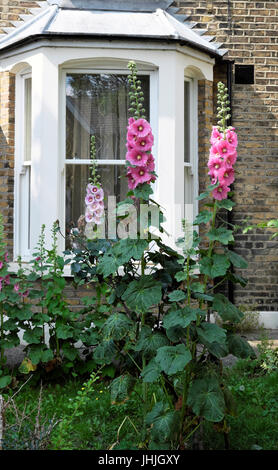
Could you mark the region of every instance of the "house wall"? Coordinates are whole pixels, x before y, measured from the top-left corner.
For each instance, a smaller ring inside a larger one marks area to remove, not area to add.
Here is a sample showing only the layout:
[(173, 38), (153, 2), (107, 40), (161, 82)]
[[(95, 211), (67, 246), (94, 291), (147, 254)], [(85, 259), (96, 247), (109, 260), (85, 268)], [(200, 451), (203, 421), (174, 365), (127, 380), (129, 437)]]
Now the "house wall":
[[(196, 27), (204, 28), (229, 50), (226, 58), (234, 60), (236, 64), (255, 64), (255, 85), (233, 85), (233, 123), (239, 135), (239, 154), (236, 179), (234, 186), (235, 192), (234, 199), (237, 205), (233, 212), (233, 222), (240, 224), (247, 216), (254, 223), (277, 217), (278, 173), (277, 165), (278, 151), (277, 137), (278, 133), (277, 117), (278, 111), (278, 29), (278, 3), (269, 1), (209, 0), (189, 1), (185, 0), (176, 2), (182, 13), (189, 15), (189, 19), (197, 23)], [(244, 289), (237, 287), (235, 291), (235, 300), (238, 305), (244, 303), (263, 311), (278, 311), (278, 261), (277, 242), (269, 240), (269, 234), (260, 229), (247, 234), (237, 233), (236, 238), (235, 250), (247, 258), (249, 265), (248, 269), (240, 273), (249, 279), (248, 287)], [(0, 75), (1, 106), (0, 117), (0, 207), (4, 217), (8, 247), (12, 252), (13, 226), (13, 198), (14, 108), (14, 76), (5, 72)], [(199, 81), (199, 159), (200, 163), (199, 176), (200, 190), (204, 189), (208, 181), (206, 163), (208, 157), (210, 128), (214, 121), (212, 98), (216, 95), (216, 80), (225, 78), (224, 67), (215, 66), (215, 85), (208, 81)], [(37, 7), (36, 2), (29, 0), (0, 0), (0, 33), (4, 32), (2, 28), (12, 26), (11, 21), (19, 20), (19, 14), (27, 14), (30, 8)], [(73, 303), (78, 302), (71, 296)]]
[(14, 191), (14, 138), (15, 116), (15, 82), (14, 75), (7, 72), (2, 72), (0, 75), (0, 210), (2, 215), (5, 228), (6, 244), (10, 253), (12, 253), (13, 243), (13, 213)]
[[(238, 159), (236, 166), (236, 179), (234, 185), (234, 199), (237, 204), (232, 214), (233, 222), (240, 225), (248, 216), (251, 223), (257, 223), (278, 217), (278, 68), (278, 3), (273, 1), (207, 0), (189, 1), (191, 0), (176, 1), (176, 6), (181, 8), (180, 12), (189, 15), (188, 20), (196, 22), (196, 28), (208, 29), (208, 34), (215, 36), (215, 41), (223, 43), (228, 52), (225, 58), (234, 60), (234, 64), (253, 64), (255, 73), (255, 85), (241, 85), (232, 83), (232, 100), (233, 124), (239, 136)], [(271, 232), (257, 229), (246, 234), (238, 233), (235, 238), (235, 250), (249, 261), (248, 269), (238, 273), (248, 278), (248, 287), (244, 288), (237, 287), (234, 292), (235, 302), (239, 305), (243, 303), (263, 311), (278, 311), (278, 246), (275, 240), (269, 241)], [(224, 75), (218, 65), (215, 71), (215, 82)], [(200, 155), (201, 171), (204, 157)], [(233, 83), (234, 81), (234, 65), (233, 67)]]

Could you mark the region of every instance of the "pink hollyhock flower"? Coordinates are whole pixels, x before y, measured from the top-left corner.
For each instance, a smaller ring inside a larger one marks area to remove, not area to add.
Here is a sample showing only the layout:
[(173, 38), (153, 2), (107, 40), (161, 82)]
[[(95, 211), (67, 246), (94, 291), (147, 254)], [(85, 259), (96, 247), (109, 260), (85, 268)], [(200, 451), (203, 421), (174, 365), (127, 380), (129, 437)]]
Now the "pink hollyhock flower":
[(98, 188), (98, 190), (95, 194), (95, 200), (99, 202), (102, 201), (103, 201), (104, 197), (104, 192), (102, 188)]
[(142, 118), (135, 120), (130, 126), (129, 128), (131, 132), (132, 132), (139, 138), (143, 138), (147, 136), (151, 131), (151, 127), (149, 123), (149, 122)]
[(87, 205), (87, 211), (88, 211), (92, 213), (93, 213), (98, 209), (100, 208), (100, 203), (96, 201), (95, 201), (92, 203)]
[(150, 174), (146, 168), (142, 167), (137, 167), (135, 168), (131, 168), (130, 173), (130, 174), (135, 181), (136, 183), (136, 185), (145, 183), (146, 182), (150, 182), (152, 178), (153, 175)]
[(151, 133), (146, 136), (147, 137), (141, 138), (137, 138), (134, 143), (134, 148), (137, 150), (143, 150), (146, 152), (150, 150), (152, 148), (154, 141), (153, 135)]
[(147, 154), (142, 151), (134, 149), (133, 149), (127, 153), (126, 156), (126, 160), (130, 162), (132, 165), (141, 166), (145, 166), (148, 160), (148, 154)]
[(225, 140), (220, 140), (216, 145), (219, 155), (223, 158), (227, 155), (234, 153), (235, 149), (230, 143)]
[(228, 129), (228, 131), (226, 133), (226, 139), (229, 144), (236, 148), (238, 144), (237, 134), (232, 129)]
[(127, 146), (131, 149), (133, 149), (134, 148), (136, 144), (137, 138), (136, 134), (129, 128), (128, 127), (127, 138)]
[(8, 262), (8, 258), (9, 256), (7, 251), (4, 256), (6, 262)]
[(219, 151), (218, 150), (217, 145), (215, 142), (210, 149), (210, 157), (220, 157)]
[(87, 186), (87, 194), (89, 193), (90, 195), (90, 193), (94, 195), (96, 194), (99, 189), (99, 187), (90, 183)]
[(234, 175), (234, 169), (231, 167), (224, 167), (220, 169), (218, 173), (218, 179), (221, 185), (229, 186), (229, 185), (233, 183), (235, 178)]
[(128, 123), (130, 127), (135, 121), (135, 118), (134, 117), (130, 117), (128, 120)]
[(10, 283), (10, 276), (8, 275), (6, 276), (5, 276), (4, 280), (6, 285), (9, 285)]
[(128, 180), (128, 188), (132, 190), (135, 189), (138, 183), (137, 182), (131, 174), (127, 174)]
[(21, 295), (23, 298), (28, 297), (29, 293), (29, 290), (27, 290), (23, 293), (18, 294)]
[(215, 157), (211, 156), (209, 159), (208, 163), (208, 167), (210, 171), (211, 172), (213, 172), (218, 171), (222, 166), (223, 168), (223, 159), (222, 161), (220, 157)]
[(86, 197), (85, 198), (85, 204), (88, 205), (92, 204), (95, 200), (95, 198), (93, 194), (92, 193), (88, 193)]
[(0, 261), (0, 269), (2, 269), (3, 265), (3, 263), (4, 262)]
[(223, 138), (223, 134), (221, 133), (220, 132), (217, 126), (213, 126), (211, 135), (210, 142), (213, 146), (214, 143), (216, 143), (222, 139)]
[(96, 225), (100, 225), (102, 222), (101, 218), (95, 216), (94, 219), (94, 221)]
[(17, 292), (18, 292), (20, 287), (18, 283), (17, 282), (14, 286), (14, 290)]
[(221, 184), (219, 186), (212, 191), (213, 198), (218, 200), (222, 200), (227, 198), (227, 195), (230, 190), (230, 188), (225, 185)]
[(224, 163), (226, 167), (232, 167), (236, 161), (237, 159), (237, 153), (235, 150), (234, 153), (226, 155), (225, 157), (224, 155)]
[(148, 159), (146, 163), (146, 167), (149, 172), (150, 172), (154, 171), (155, 167), (155, 163), (154, 158), (152, 154), (148, 154)]
[(133, 145), (127, 142), (126, 145), (127, 150), (129, 153), (132, 149), (133, 151), (134, 146), (133, 148)]
[(87, 223), (89, 223), (93, 221), (94, 217), (92, 212), (86, 211), (85, 215), (85, 219)]

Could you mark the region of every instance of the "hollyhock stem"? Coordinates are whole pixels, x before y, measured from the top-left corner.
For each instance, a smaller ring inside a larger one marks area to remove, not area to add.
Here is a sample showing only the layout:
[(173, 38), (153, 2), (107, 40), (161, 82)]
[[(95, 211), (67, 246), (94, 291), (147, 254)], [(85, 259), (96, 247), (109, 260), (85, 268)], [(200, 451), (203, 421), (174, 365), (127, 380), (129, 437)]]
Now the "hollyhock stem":
[[(212, 219), (211, 228), (212, 230), (215, 226), (216, 217), (217, 211), (217, 203), (215, 200), (213, 210), (213, 215)], [(212, 253), (214, 245), (214, 241), (211, 240), (209, 244), (208, 254), (208, 258), (211, 258)], [(206, 274), (204, 278), (204, 286), (205, 290), (204, 293), (206, 293), (207, 283), (208, 279), (208, 275)], [(200, 310), (202, 308), (204, 300), (202, 298), (199, 305)], [(200, 323), (200, 316), (199, 315), (196, 323), (198, 327)]]

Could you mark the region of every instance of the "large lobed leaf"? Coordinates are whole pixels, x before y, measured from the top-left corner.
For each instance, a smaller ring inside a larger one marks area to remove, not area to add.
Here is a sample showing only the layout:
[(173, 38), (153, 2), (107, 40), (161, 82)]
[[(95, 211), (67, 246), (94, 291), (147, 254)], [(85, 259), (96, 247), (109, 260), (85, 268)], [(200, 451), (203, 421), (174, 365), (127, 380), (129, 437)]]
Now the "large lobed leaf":
[(192, 358), (190, 351), (186, 348), (184, 344), (180, 344), (175, 346), (165, 346), (158, 349), (155, 359), (163, 371), (167, 374), (172, 375), (178, 372), (182, 371)]
[(207, 420), (213, 422), (217, 422), (221, 421), (224, 417), (225, 413), (225, 402), (223, 393), (216, 378), (212, 377), (205, 377), (207, 378), (199, 379), (195, 380), (191, 385), (189, 389), (187, 404), (191, 407), (194, 413), (198, 416), (202, 416)]
[(139, 280), (135, 280), (130, 283), (121, 298), (125, 301), (128, 307), (138, 313), (143, 313), (147, 311), (152, 305), (157, 305), (161, 301), (162, 295), (162, 291), (161, 284), (153, 279), (152, 276), (146, 276), (142, 276)]

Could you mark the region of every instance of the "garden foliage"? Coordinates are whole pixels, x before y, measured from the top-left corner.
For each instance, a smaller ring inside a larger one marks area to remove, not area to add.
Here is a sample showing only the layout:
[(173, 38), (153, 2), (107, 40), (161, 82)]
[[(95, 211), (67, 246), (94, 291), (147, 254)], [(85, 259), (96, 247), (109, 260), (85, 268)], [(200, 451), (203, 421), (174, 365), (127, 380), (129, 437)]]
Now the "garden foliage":
[[(229, 197), (234, 174), (232, 166), (236, 159), (234, 129), (225, 127), (228, 116), (227, 95), (224, 85), (219, 84), (219, 126), (213, 129), (213, 135), (219, 142), (213, 142), (210, 160), (214, 167), (209, 167), (212, 184), (199, 197), (203, 207), (193, 224), (200, 232), (193, 231), (187, 221), (183, 221), (184, 237), (178, 241), (176, 250), (166, 245), (163, 224), (163, 211), (153, 199), (151, 184), (157, 177), (151, 152), (153, 138), (149, 124), (144, 118), (143, 97), (135, 63), (131, 61), (129, 80), (131, 88), (130, 95), (132, 117), (129, 121), (127, 144), (127, 174), (130, 190), (125, 201), (118, 204), (116, 220), (125, 221), (127, 208), (137, 210), (143, 203), (150, 209), (159, 208), (159, 224), (154, 237), (150, 220), (145, 229), (145, 238), (140, 238), (139, 219), (137, 237), (111, 240), (75, 235), (75, 248), (64, 254), (71, 255), (70, 261), (58, 255), (57, 248), (58, 223), (53, 225), (51, 250), (45, 250), (44, 227), (28, 275), (21, 270), (8, 278), (3, 243), (0, 247), (2, 289), (0, 294), (1, 306), (1, 366), (0, 387), (8, 385), (12, 378), (5, 370), (4, 350), (19, 344), (18, 332), (20, 327), (24, 332), (23, 339), (27, 342), (26, 359), (20, 368), (23, 373), (39, 367), (48, 371), (60, 367), (75, 374), (78, 366), (81, 371), (100, 368), (115, 376), (111, 383), (111, 401), (116, 404), (126, 401), (135, 386), (141, 385), (144, 414), (144, 442), (149, 448), (182, 449), (204, 420), (218, 424), (219, 429), (226, 433), (226, 415), (234, 412), (229, 390), (223, 386), (221, 358), (229, 354), (244, 358), (255, 355), (246, 341), (235, 333), (235, 325), (241, 321), (243, 313), (216, 289), (227, 280), (245, 285), (245, 280), (234, 273), (233, 268), (246, 268), (246, 261), (231, 248), (234, 241), (233, 230), (227, 227), (219, 213), (232, 210), (234, 203)], [(72, 312), (66, 304), (63, 271), (65, 264), (70, 262), (75, 282), (92, 286), (93, 294), (86, 299), (86, 306), (82, 312)], [(87, 191), (87, 223), (99, 219), (96, 215)], [(83, 363), (75, 346), (80, 341), (88, 362)], [(222, 318), (221, 327), (209, 320), (213, 311)], [(158, 384), (162, 392), (159, 397), (149, 391), (150, 384)], [(96, 180), (91, 185), (100, 188), (100, 183)]]

